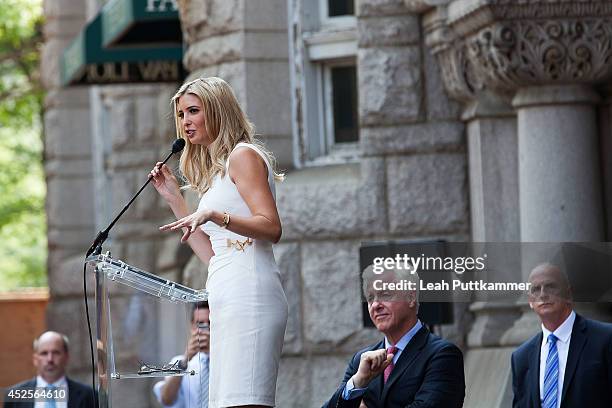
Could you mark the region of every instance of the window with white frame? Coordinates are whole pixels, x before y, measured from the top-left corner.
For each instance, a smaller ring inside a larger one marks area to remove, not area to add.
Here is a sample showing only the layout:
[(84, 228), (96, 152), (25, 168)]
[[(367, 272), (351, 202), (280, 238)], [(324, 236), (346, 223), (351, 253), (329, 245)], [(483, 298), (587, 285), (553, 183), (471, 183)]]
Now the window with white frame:
[(299, 121), (295, 125), (298, 155), (297, 160), (299, 166), (313, 163), (346, 161), (357, 156), (358, 128), (358, 108), (356, 54), (357, 50), (356, 19), (354, 14), (355, 0), (294, 0), (292, 39), (293, 76), (294, 96), (294, 120)]

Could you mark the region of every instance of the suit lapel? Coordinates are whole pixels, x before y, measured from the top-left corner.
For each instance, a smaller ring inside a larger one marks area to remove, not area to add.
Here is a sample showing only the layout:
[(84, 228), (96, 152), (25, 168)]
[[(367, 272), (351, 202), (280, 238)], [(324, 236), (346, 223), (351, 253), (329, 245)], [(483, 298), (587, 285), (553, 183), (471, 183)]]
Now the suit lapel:
[(540, 331), (539, 335), (532, 342), (529, 352), (528, 358), (530, 370), (529, 371), (529, 377), (527, 382), (530, 386), (530, 398), (532, 402), (532, 407), (541, 407), (540, 396), (540, 358), (543, 333)]
[(80, 400), (79, 397), (79, 391), (78, 389), (69, 378), (66, 377), (68, 390), (68, 399), (67, 408), (71, 408), (77, 406), (77, 402)]
[[(31, 389), (35, 388), (37, 383), (36, 377), (34, 377), (34, 379), (27, 383), (26, 386), (27, 387)], [(15, 404), (18, 406), (25, 408), (34, 408), (35, 403), (33, 402), (29, 402), (22, 405), (18, 405), (21, 403)]]
[(577, 314), (572, 330), (566, 367), (565, 370), (564, 380), (561, 398), (561, 402), (562, 404), (570, 385), (583, 349), (587, 339), (586, 332), (586, 320)]
[(429, 334), (428, 330), (424, 325), (414, 336), (410, 341), (402, 352), (388, 379), (387, 383), (383, 385), (383, 375), (380, 376), (380, 384), (382, 388), (382, 393), (381, 400), (384, 405), (389, 390), (406, 369), (413, 363), (415, 359), (426, 344)]

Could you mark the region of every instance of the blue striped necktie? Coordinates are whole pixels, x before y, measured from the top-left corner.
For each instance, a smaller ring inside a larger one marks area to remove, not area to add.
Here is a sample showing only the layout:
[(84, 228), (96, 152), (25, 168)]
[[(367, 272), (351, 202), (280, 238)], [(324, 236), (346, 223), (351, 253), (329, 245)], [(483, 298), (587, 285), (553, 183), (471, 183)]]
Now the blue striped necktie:
[(56, 387), (52, 385), (49, 385), (45, 388), (46, 394), (51, 395), (51, 398), (45, 398), (46, 400), (45, 408), (56, 408), (56, 404), (55, 399), (53, 394)]
[(552, 332), (548, 337), (549, 350), (546, 362), (543, 388), (544, 392), (542, 402), (542, 408), (557, 408), (558, 392), (559, 364), (558, 352), (556, 343), (558, 339)]

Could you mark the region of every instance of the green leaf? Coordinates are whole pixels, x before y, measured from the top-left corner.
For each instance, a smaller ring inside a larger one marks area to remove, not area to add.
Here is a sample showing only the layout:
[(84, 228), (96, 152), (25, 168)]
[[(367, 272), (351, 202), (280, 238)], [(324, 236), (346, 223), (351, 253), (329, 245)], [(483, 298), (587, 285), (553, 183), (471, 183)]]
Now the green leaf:
[(45, 190), (43, 163), (42, 119), (44, 93), (40, 80), (40, 51), (43, 43), (42, 30), (42, 0), (0, 0), (0, 291), (27, 286), (46, 286), (46, 223), (44, 210)]

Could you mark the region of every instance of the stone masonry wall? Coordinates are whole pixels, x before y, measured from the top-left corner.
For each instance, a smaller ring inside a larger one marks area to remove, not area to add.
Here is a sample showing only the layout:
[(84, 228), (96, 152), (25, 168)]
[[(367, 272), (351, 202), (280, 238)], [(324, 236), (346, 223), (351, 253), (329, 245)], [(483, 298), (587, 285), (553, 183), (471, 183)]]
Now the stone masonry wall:
[[(278, 186), (278, 205), (284, 229), (282, 242), (275, 248), (290, 303), (290, 317), (278, 385), (278, 407), (319, 407), (338, 386), (350, 356), (359, 349), (380, 339), (376, 330), (363, 328), (359, 284), (359, 248), (362, 241), (394, 239), (424, 239), (437, 238), (460, 241), (469, 239), (468, 190), (467, 167), (463, 124), (459, 121), (459, 108), (445, 94), (437, 66), (422, 41), (420, 17), (410, 14), (403, 1), (357, 1), (358, 53), (357, 57), (361, 158), (358, 163), (311, 167), (289, 172), (287, 180)], [(444, 328), (446, 336), (461, 345), (465, 335), (457, 324)]]
[(68, 89), (60, 87), (60, 55), (84, 24), (86, 13), (85, 4), (78, 0), (45, 0), (44, 6), (45, 23), (44, 27), (45, 43), (41, 55), (42, 78), (47, 94), (44, 102), (45, 166), (47, 189), (46, 205), (48, 236), (48, 259), (47, 263), (50, 300), (47, 310), (47, 328), (65, 333), (69, 336), (72, 345), (69, 375), (84, 380), (88, 379), (89, 354), (87, 333), (83, 326), (74, 324), (76, 319), (84, 322), (85, 310), (82, 297), (82, 262), (85, 249), (83, 243), (90, 241), (94, 233), (92, 173), (91, 166), (91, 151), (88, 90), (81, 88)]
[(219, 76), (226, 80), (233, 88), (242, 106), (256, 126), (257, 131), (276, 154), (279, 165), (283, 168), (288, 168), (292, 165), (289, 81), (286, 20), (287, 16), (285, 0), (260, 0), (255, 2), (244, 0), (178, 0), (184, 36), (184, 43), (188, 46), (183, 61), (192, 78), (203, 76)]

